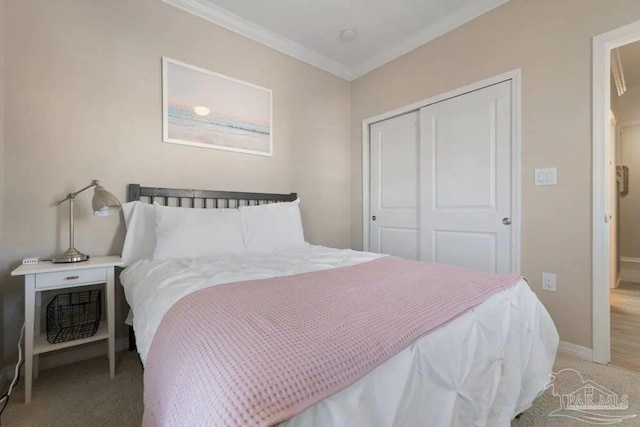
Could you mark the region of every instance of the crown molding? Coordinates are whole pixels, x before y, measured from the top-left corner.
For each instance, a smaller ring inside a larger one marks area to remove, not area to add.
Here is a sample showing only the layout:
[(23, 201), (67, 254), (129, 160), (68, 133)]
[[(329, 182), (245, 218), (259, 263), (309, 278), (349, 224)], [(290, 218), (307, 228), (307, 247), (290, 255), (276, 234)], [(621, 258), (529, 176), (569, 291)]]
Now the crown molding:
[(470, 2), (470, 6), (455, 13), (449, 15), (431, 25), (426, 27), (392, 47), (385, 50), (371, 59), (352, 69), (353, 79), (360, 77), (377, 68), (441, 36), (494, 9), (508, 2), (510, 0), (485, 0), (481, 1)]
[(357, 66), (352, 68), (325, 56), (315, 51), (219, 7), (205, 0), (161, 0), (164, 2), (264, 45), (349, 81), (353, 80), (367, 73), (472, 20), (505, 3), (510, 0), (479, 0), (470, 3), (470, 6), (444, 18), (403, 40), (399, 43)]
[(164, 2), (250, 39), (323, 70), (349, 81), (354, 78), (348, 67), (321, 54), (249, 21), (224, 9), (202, 0), (163, 0)]

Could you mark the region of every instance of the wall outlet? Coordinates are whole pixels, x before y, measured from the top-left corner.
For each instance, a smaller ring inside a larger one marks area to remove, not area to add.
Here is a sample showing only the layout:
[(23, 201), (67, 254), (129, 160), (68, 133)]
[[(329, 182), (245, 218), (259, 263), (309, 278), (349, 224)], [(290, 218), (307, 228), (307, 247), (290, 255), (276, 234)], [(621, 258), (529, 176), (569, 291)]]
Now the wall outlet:
[(39, 259), (37, 257), (33, 257), (31, 258), (26, 258), (22, 260), (22, 264), (25, 265), (33, 265), (38, 263)]
[(543, 290), (551, 291), (555, 292), (557, 289), (556, 275), (551, 273), (543, 273), (542, 276), (542, 286)]

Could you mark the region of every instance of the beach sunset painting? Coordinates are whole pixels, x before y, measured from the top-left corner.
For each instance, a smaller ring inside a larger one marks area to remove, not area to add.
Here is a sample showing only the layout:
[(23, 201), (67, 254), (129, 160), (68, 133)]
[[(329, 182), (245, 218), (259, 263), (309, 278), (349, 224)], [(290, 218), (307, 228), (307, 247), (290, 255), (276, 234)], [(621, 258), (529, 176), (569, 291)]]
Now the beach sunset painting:
[(164, 142), (268, 156), (272, 156), (272, 94), (271, 90), (163, 57), (163, 138)]

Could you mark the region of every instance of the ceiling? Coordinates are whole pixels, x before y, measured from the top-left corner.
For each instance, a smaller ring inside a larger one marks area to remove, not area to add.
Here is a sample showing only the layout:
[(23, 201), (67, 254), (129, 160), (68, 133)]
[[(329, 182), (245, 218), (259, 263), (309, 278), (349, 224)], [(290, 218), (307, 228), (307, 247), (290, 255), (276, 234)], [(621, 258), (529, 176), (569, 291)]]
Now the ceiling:
[[(508, 1), (503, 0), (274, 0), (162, 0), (168, 3), (329, 72), (348, 80), (352, 80), (469, 21)], [(353, 40), (345, 41), (340, 37), (341, 31), (351, 29), (357, 33)]]
[(620, 58), (627, 88), (630, 89), (640, 86), (640, 42), (635, 42), (623, 46), (619, 48)]

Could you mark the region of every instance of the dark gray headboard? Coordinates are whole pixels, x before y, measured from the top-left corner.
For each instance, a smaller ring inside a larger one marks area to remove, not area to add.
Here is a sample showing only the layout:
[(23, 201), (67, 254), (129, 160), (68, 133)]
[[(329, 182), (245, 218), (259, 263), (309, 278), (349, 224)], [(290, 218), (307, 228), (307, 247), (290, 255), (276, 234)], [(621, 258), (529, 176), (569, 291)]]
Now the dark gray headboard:
[(155, 201), (165, 205), (171, 205), (175, 200), (175, 206), (195, 208), (236, 208), (240, 206), (293, 201), (297, 199), (297, 193), (283, 194), (258, 193), (184, 189), (149, 187), (143, 187), (138, 184), (128, 184), (127, 201), (141, 201), (151, 203)]

